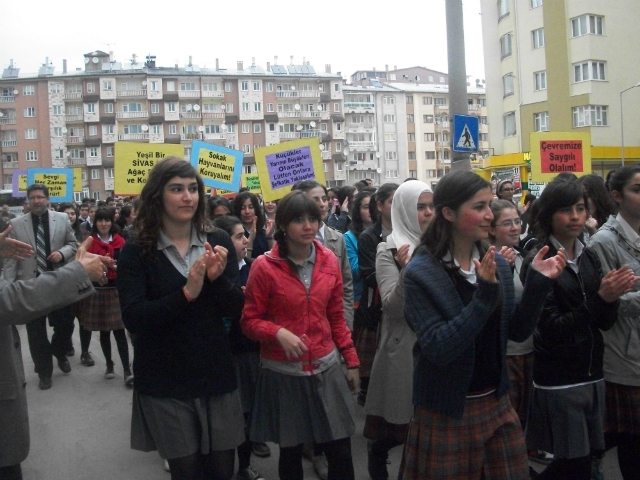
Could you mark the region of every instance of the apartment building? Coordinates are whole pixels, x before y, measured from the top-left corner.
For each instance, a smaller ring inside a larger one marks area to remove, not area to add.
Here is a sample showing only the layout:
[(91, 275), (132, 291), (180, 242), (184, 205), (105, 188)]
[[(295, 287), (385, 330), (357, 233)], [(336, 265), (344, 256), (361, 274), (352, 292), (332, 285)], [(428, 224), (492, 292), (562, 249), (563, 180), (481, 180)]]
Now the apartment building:
[(488, 114), (490, 126), (489, 141), (497, 156), (490, 158), (492, 164), (511, 165), (524, 165), (531, 148), (529, 138), (530, 132), (589, 132), (591, 136), (593, 172), (602, 174), (621, 163), (621, 128), (624, 120), (624, 142), (627, 160), (636, 162), (640, 157), (640, 89), (633, 89), (640, 81), (640, 66), (637, 60), (637, 46), (640, 42), (640, 32), (637, 27), (638, 16), (625, 0), (598, 1), (594, 0), (481, 0)]
[(4, 70), (0, 83), (0, 134), (2, 149), (1, 177), (4, 188), (10, 188), (13, 170), (35, 167), (81, 167), (83, 174), (83, 192), (73, 192), (77, 199), (84, 196), (102, 199), (114, 192), (114, 146), (117, 141), (182, 144), (186, 159), (190, 159), (192, 140), (202, 140), (244, 151), (243, 173), (255, 173), (254, 149), (298, 138), (319, 137), (327, 182), (334, 183), (345, 180), (343, 154), (344, 128), (342, 78), (326, 65), (323, 73), (317, 73), (309, 63), (283, 65), (267, 63), (265, 69), (253, 63), (247, 68), (239, 61), (234, 69), (221, 68), (217, 61), (214, 69), (200, 68), (191, 61), (185, 67), (157, 67), (151, 55), (143, 63), (135, 57), (124, 62), (115, 61), (112, 55), (99, 50), (84, 55), (85, 70), (67, 72), (65, 60), (62, 73), (57, 74), (48, 61), (35, 75), (24, 75), (12, 66)]

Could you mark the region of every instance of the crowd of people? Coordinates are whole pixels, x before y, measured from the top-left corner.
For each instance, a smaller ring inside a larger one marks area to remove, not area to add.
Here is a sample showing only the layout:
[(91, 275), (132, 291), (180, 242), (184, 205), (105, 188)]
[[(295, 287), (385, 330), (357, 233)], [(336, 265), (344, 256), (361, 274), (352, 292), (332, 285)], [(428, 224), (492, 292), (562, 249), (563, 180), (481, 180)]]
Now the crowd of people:
[[(356, 403), (364, 407), (368, 475), (372, 480), (403, 479), (601, 480), (598, 463), (606, 451), (616, 446), (623, 480), (640, 479), (640, 331), (638, 327), (640, 254), (640, 166), (625, 166), (611, 173), (606, 183), (596, 175), (559, 175), (539, 195), (518, 203), (510, 179), (493, 185), (474, 173), (459, 171), (446, 174), (434, 188), (415, 179), (373, 187), (367, 180), (332, 190), (313, 180), (302, 181), (274, 203), (245, 190), (232, 199), (206, 195), (203, 181), (189, 162), (169, 157), (152, 168), (139, 198), (52, 206), (45, 185), (28, 186), (29, 214), (10, 220), (8, 229), (0, 235), (0, 252), (4, 257), (0, 325), (26, 323), (30, 349), (43, 391), (50, 388), (54, 357), (61, 371), (69, 374), (74, 322), (78, 318), (82, 366), (95, 365), (89, 347), (92, 331), (99, 331), (108, 380), (117, 376), (110, 349), (113, 331), (125, 385), (133, 388), (131, 447), (141, 451), (159, 451), (173, 480), (228, 479), (259, 480), (264, 478), (251, 464), (251, 455), (270, 456), (268, 441), (279, 445), (278, 472), (281, 480), (303, 480), (302, 459), (308, 456), (321, 480), (355, 480), (351, 449)], [(45, 284), (72, 271), (82, 285), (77, 294), (24, 308), (5, 299), (24, 285)], [(27, 447), (16, 450), (0, 426), (0, 479), (21, 479), (20, 463), (29, 451), (25, 404), (21, 429)], [(389, 450), (403, 448), (399, 470), (388, 471)], [(12, 359), (16, 386), (24, 377), (20, 361)], [(529, 466), (530, 459), (549, 464), (540, 474)], [(13, 338), (18, 332), (0, 329), (0, 340)], [(46, 317), (53, 329), (51, 341), (47, 338)], [(22, 409), (24, 394), (11, 400)]]

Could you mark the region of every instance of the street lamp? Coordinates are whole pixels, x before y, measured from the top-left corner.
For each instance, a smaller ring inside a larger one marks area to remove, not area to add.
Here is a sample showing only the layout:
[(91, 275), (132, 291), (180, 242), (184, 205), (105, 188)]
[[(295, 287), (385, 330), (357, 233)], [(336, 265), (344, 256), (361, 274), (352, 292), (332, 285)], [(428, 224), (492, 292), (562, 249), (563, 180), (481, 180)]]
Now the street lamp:
[(622, 94), (632, 89), (640, 86), (640, 81), (634, 85), (620, 92), (620, 100), (621, 122), (621, 151), (622, 149), (621, 158), (621, 166), (625, 166), (625, 157), (624, 134), (624, 130), (623, 111), (623, 107)]

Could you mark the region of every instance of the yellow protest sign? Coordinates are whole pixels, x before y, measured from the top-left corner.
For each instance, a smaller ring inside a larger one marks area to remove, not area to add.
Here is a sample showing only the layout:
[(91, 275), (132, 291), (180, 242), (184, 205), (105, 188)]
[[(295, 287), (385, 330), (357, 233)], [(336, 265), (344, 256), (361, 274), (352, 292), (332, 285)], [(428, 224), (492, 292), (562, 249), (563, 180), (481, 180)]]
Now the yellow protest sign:
[(311, 137), (255, 149), (254, 153), (264, 201), (274, 201), (284, 197), (295, 183), (306, 180), (315, 180), (324, 185), (325, 181), (323, 165), (318, 137)]
[(199, 141), (192, 141), (192, 148), (191, 163), (202, 178), (205, 186), (216, 188), (223, 188), (235, 192), (239, 191), (241, 171), (243, 158), (243, 152), (212, 144)]
[(176, 144), (163, 144), (124, 142), (116, 142), (115, 147), (114, 170), (114, 193), (117, 195), (139, 195), (146, 182), (148, 173), (158, 161), (171, 156), (182, 158), (184, 157), (184, 149), (182, 145)]
[(80, 168), (75, 168), (73, 169), (74, 173), (73, 190), (75, 192), (81, 192), (82, 190), (82, 169)]
[(74, 174), (73, 169), (47, 168), (32, 168), (27, 170), (27, 182), (29, 186), (35, 183), (41, 183), (48, 187), (50, 201), (55, 202), (69, 202), (73, 201), (73, 180)]
[(17, 198), (20, 197), (26, 197), (27, 183), (27, 170), (15, 170), (12, 174), (12, 196)]
[(531, 164), (531, 177), (534, 182), (550, 182), (560, 173), (567, 172), (580, 176), (591, 173), (591, 143), (590, 134), (586, 132), (536, 132), (530, 134)]
[(261, 193), (260, 180), (258, 174), (242, 174), (242, 186), (246, 188), (251, 192), (257, 194)]

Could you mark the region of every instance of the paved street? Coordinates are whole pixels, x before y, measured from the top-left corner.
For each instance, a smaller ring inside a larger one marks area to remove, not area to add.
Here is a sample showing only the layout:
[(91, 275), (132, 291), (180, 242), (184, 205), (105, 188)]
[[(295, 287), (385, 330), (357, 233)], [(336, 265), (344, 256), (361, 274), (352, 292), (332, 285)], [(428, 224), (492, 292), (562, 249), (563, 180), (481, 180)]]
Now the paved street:
[[(162, 462), (156, 452), (146, 453), (130, 450), (129, 444), (132, 391), (123, 385), (122, 367), (119, 363), (115, 342), (112, 342), (113, 357), (116, 362), (116, 377), (113, 381), (104, 379), (105, 363), (99, 344), (98, 334), (94, 332), (90, 349), (96, 364), (93, 368), (80, 365), (77, 327), (74, 334), (75, 356), (70, 358), (72, 373), (65, 375), (55, 366), (52, 390), (44, 391), (38, 390), (38, 378), (34, 371), (28, 348), (25, 327), (20, 327), (26, 375), (31, 432), (31, 451), (23, 466), (24, 480), (169, 480), (170, 476), (162, 469)], [(352, 438), (352, 442), (357, 480), (369, 480), (366, 468), (366, 443), (362, 435), (364, 416), (361, 408), (357, 407), (357, 434)], [(252, 456), (252, 465), (268, 480), (277, 480), (277, 446), (271, 445), (273, 455), (263, 460)], [(603, 470), (606, 480), (619, 480), (620, 476), (614, 452), (610, 452), (605, 459)], [(391, 452), (389, 470), (392, 480), (399, 465), (401, 452), (399, 447)], [(316, 479), (310, 462), (305, 461), (305, 478)]]

